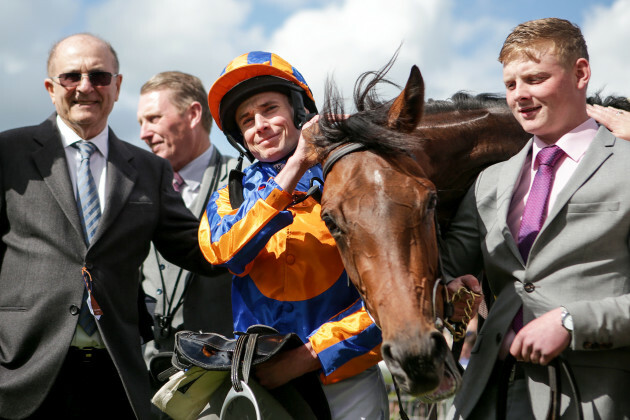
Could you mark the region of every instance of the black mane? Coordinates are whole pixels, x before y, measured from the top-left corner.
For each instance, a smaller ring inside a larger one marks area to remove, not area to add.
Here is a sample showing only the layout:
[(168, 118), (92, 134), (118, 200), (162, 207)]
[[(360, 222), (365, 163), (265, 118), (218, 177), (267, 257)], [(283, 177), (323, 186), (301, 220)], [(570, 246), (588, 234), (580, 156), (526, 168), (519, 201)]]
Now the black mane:
[[(324, 103), (319, 124), (321, 134), (315, 137), (315, 145), (324, 156), (340, 145), (351, 141), (359, 143), (381, 155), (391, 156), (403, 153), (407, 154), (417, 146), (417, 137), (388, 128), (387, 124), (388, 112), (394, 99), (383, 101), (377, 93), (378, 88), (385, 85), (400, 87), (385, 77), (396, 59), (396, 54), (384, 67), (377, 71), (364, 72), (355, 83), (353, 98), (357, 112), (346, 119), (336, 119), (334, 115), (346, 115), (343, 98), (333, 81), (329, 78), (326, 82)], [(427, 100), (423, 111), (427, 115), (467, 110), (502, 108), (507, 109), (505, 98), (499, 95), (488, 93), (473, 95), (464, 91), (459, 91), (447, 100)]]
[[(417, 145), (418, 139), (411, 134), (399, 132), (387, 127), (388, 112), (394, 100), (384, 101), (378, 97), (377, 88), (383, 85), (399, 86), (385, 78), (396, 58), (397, 53), (384, 67), (377, 71), (364, 72), (355, 83), (353, 99), (357, 112), (346, 119), (333, 117), (346, 115), (343, 98), (332, 79), (327, 79), (325, 89), (325, 99), (319, 123), (321, 133), (314, 138), (315, 146), (320, 150), (320, 156), (326, 156), (335, 148), (342, 144), (349, 142), (361, 143), (368, 149), (385, 156), (392, 156), (402, 153), (407, 154)], [(505, 96), (489, 93), (473, 95), (465, 91), (459, 91), (448, 99), (442, 100), (427, 99), (424, 108), (424, 115), (430, 115), (467, 110), (490, 109), (500, 108), (504, 110), (508, 109)], [(599, 92), (587, 99), (587, 103), (616, 107), (630, 112), (630, 98), (619, 96), (609, 96), (603, 99)]]
[(446, 100), (440, 100), (428, 99), (425, 104), (424, 114), (428, 115), (461, 110), (472, 110), (496, 108), (503, 108), (508, 109), (505, 97), (497, 94), (489, 93), (483, 93), (474, 95), (465, 91), (459, 91)]
[(389, 85), (398, 86), (384, 77), (395, 61), (396, 54), (384, 67), (377, 71), (364, 72), (355, 83), (353, 99), (357, 112), (346, 119), (334, 117), (346, 115), (342, 96), (334, 83), (331, 79), (327, 79), (325, 89), (325, 99), (319, 123), (321, 133), (314, 138), (315, 145), (323, 156), (327, 155), (331, 150), (342, 144), (349, 142), (361, 143), (368, 149), (385, 156), (392, 156), (401, 153), (408, 153), (418, 141), (408, 134), (389, 129), (386, 124), (389, 108), (394, 100), (382, 101), (377, 94), (377, 88), (382, 85)]
[(630, 111), (630, 98), (626, 97), (618, 96), (608, 96), (604, 98), (601, 97), (600, 92), (597, 92), (595, 95), (587, 98), (587, 103), (593, 105), (599, 105), (607, 107), (610, 106), (626, 111)]

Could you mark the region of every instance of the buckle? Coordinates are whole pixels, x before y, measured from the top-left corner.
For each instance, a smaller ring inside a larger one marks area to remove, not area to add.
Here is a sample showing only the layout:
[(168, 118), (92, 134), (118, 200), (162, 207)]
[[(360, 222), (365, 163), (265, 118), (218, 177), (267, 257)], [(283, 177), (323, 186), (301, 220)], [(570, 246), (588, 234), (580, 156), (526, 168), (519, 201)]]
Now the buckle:
[(85, 347), (81, 348), (72, 346), (70, 349), (69, 355), (73, 357), (81, 362), (91, 362), (101, 358), (100, 356), (104, 356), (107, 351), (108, 350), (94, 347)]

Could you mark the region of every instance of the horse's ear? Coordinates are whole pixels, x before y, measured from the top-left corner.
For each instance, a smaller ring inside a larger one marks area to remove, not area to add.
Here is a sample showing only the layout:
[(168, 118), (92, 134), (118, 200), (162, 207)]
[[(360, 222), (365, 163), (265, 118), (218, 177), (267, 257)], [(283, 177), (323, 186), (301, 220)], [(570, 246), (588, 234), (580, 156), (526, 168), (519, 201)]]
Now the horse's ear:
[(415, 64), (411, 70), (410, 76), (404, 89), (394, 101), (388, 113), (388, 127), (394, 130), (404, 132), (412, 132), (416, 127), (420, 121), (422, 115), (424, 103), (424, 82), (420, 70)]

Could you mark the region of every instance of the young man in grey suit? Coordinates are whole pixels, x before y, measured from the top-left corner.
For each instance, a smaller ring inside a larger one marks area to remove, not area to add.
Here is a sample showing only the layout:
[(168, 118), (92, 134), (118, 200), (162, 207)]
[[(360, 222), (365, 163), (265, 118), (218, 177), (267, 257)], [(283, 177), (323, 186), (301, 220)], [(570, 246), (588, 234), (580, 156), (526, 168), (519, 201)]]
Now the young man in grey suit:
[[(451, 416), (468, 419), (505, 418), (514, 419), (545, 418), (551, 396), (547, 366), (556, 357), (563, 356), (572, 370), (581, 395), (581, 405), (586, 419), (630, 419), (630, 400), (627, 396), (630, 376), (630, 143), (617, 138), (587, 115), (585, 101), (591, 72), (586, 44), (579, 28), (566, 20), (550, 18), (527, 22), (517, 26), (507, 38), (500, 53), (507, 101), (515, 117), (533, 138), (518, 155), (482, 172), (462, 203), (444, 243), (444, 268), (449, 275), (456, 276), (484, 271), (494, 301), (473, 349), (461, 389), (455, 400)], [(577, 403), (563, 374), (561, 414), (565, 418), (575, 418)]]
[[(212, 118), (208, 105), (206, 91), (201, 81), (196, 76), (176, 71), (158, 73), (142, 86), (138, 107), (138, 118), (141, 128), (141, 138), (155, 154), (168, 160), (175, 172), (174, 185), (181, 194), (186, 205), (196, 216), (201, 217), (209, 197), (214, 191), (227, 183), (229, 172), (236, 166), (237, 160), (221, 154), (210, 141), (209, 136), (212, 126)], [(173, 350), (175, 332), (182, 329), (198, 331), (216, 332), (232, 337), (233, 327), (231, 300), (231, 274), (225, 269), (219, 269), (210, 277), (199, 276), (167, 262), (153, 246), (142, 267), (144, 291), (155, 305), (149, 305), (155, 319), (154, 332), (155, 340), (146, 344), (145, 359), (151, 368), (152, 373), (158, 373), (171, 366), (170, 354)]]
[(122, 78), (116, 53), (108, 43), (90, 34), (76, 34), (62, 40), (52, 48), (48, 61), (48, 77), (44, 82), (57, 112), (39, 126), (20, 128), (0, 133), (0, 418), (31, 419), (58, 417), (66, 419), (105, 418), (152, 418), (150, 383), (141, 351), (138, 270), (147, 256), (151, 242), (169, 260), (190, 270), (211, 273), (213, 268), (204, 262), (197, 243), (198, 222), (172, 187), (173, 172), (169, 163), (147, 151), (119, 140), (107, 124), (108, 117), (119, 95)]

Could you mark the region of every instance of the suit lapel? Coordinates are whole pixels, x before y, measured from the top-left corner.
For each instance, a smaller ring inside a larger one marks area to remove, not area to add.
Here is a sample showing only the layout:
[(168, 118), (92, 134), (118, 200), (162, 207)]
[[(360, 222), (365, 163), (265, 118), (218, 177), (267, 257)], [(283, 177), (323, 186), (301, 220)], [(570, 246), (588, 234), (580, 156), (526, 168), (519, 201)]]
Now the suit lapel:
[(215, 146), (210, 161), (210, 165), (205, 169), (200, 187), (199, 192), (191, 204), (190, 209), (195, 216), (199, 218), (205, 206), (205, 200), (210, 188), (212, 188), (211, 182), (212, 183), (216, 171), (220, 170), (220, 159), (217, 159), (218, 151)]
[(599, 168), (613, 153), (613, 149), (616, 139), (610, 132), (602, 127), (600, 127), (599, 131), (580, 162), (575, 171), (565, 186), (559, 193), (555, 203), (541, 229), (541, 234), (549, 224), (553, 222), (560, 212), (567, 204), (570, 199), (582, 185), (584, 185)]
[(42, 147), (35, 151), (32, 156), (42, 178), (50, 190), (53, 196), (83, 242), (84, 236), (71, 180), (69, 174), (64, 148), (62, 144), (60, 135), (55, 122), (56, 114), (53, 114), (47, 121), (40, 125), (40, 129), (34, 139)]
[(523, 166), (532, 147), (533, 137), (522, 150), (503, 164), (497, 186), (497, 223), (502, 233), (508, 247), (518, 260), (522, 262), (522, 258), (517, 246), (517, 238), (514, 238), (510, 229), (507, 223), (508, 215), (512, 198), (516, 184), (519, 179)]
[(113, 222), (118, 214), (124, 206), (134, 186), (137, 176), (137, 171), (131, 163), (133, 156), (124, 146), (123, 142), (117, 138), (111, 129), (109, 131), (109, 149), (107, 163), (107, 188), (105, 209), (94, 238), (93, 243), (98, 240)]

